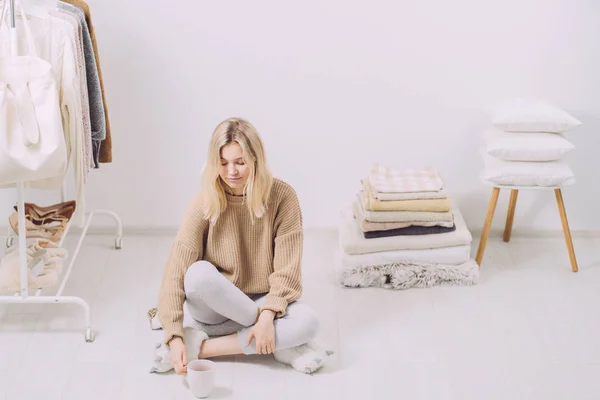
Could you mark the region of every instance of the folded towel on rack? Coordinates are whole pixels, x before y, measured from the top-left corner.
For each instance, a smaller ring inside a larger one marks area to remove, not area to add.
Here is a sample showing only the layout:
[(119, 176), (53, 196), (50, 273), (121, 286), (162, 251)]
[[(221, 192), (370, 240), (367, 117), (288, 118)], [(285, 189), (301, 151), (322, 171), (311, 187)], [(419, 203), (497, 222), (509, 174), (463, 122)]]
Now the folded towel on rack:
[[(26, 237), (31, 238), (43, 238), (48, 239), (54, 242), (60, 242), (69, 222), (73, 215), (76, 208), (76, 202), (73, 200), (45, 207), (32, 203), (25, 203)], [(19, 230), (18, 217), (18, 205), (14, 206), (15, 211), (9, 218), (9, 223), (14, 233), (18, 235)]]
[[(32, 290), (54, 286), (58, 282), (58, 278), (61, 272), (64, 261), (68, 254), (67, 250), (58, 246), (57, 244), (49, 240), (43, 239), (28, 239), (26, 249), (28, 290)], [(21, 286), (20, 257), (20, 253), (18, 244), (12, 246), (6, 250), (5, 254), (0, 261), (0, 293), (15, 293), (20, 292)]]
[[(74, 200), (64, 202), (48, 206), (40, 206), (34, 203), (29, 203), (25, 202), (25, 210), (26, 218), (39, 225), (38, 222), (46, 219), (69, 220), (72, 216), (76, 208), (76, 201)], [(14, 210), (18, 212), (18, 205), (14, 205)]]

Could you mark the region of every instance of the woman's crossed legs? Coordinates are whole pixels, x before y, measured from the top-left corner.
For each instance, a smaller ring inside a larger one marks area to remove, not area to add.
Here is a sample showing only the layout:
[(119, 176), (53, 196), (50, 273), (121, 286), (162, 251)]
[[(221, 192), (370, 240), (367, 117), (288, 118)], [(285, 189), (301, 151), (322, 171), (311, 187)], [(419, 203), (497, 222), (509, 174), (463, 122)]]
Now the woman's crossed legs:
[[(189, 268), (186, 274), (184, 284), (186, 296), (185, 310), (193, 320), (187, 322), (188, 327), (184, 328), (186, 337), (185, 341), (186, 347), (193, 346), (198, 348), (187, 350), (188, 354), (197, 354), (197, 358), (211, 358), (219, 356), (242, 354), (257, 354), (255, 340), (248, 345), (248, 339), (251, 329), (256, 322), (260, 308), (266, 299), (266, 295), (246, 295), (225, 277), (208, 261), (198, 261)], [(318, 320), (313, 310), (306, 305), (296, 302), (288, 305), (285, 316), (274, 321), (275, 337), (275, 359), (305, 373), (312, 373), (321, 367), (332, 352), (322, 348), (313, 341), (318, 329)], [(165, 367), (164, 363), (168, 361), (168, 350), (162, 346), (156, 351), (160, 354), (155, 362), (154, 372), (164, 372), (171, 369), (171, 365)]]
[[(245, 294), (226, 278), (210, 263), (206, 261), (198, 261), (188, 269), (184, 283), (187, 305), (190, 315), (195, 320), (206, 325), (221, 325), (221, 332), (231, 333), (226, 336), (210, 339), (204, 342), (200, 356), (203, 358), (236, 354), (257, 354), (255, 340), (247, 346), (248, 337), (251, 329), (257, 320), (259, 310), (266, 299), (265, 295), (249, 296)], [(275, 351), (282, 350), (305, 344), (315, 338), (318, 328), (318, 320), (313, 310), (309, 306), (296, 302), (289, 305), (285, 316), (274, 321), (275, 333)], [(228, 328), (235, 331), (227, 332)]]

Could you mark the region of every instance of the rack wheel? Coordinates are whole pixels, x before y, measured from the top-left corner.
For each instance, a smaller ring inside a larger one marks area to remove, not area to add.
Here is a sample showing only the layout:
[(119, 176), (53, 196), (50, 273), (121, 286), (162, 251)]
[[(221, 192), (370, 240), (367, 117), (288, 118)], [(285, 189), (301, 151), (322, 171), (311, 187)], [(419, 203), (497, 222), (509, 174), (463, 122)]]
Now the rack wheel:
[(7, 236), (6, 243), (6, 248), (8, 248), (12, 246), (14, 241), (14, 238), (10, 236), (8, 238)]
[(89, 326), (87, 329), (86, 327), (85, 337), (85, 341), (88, 342), (93, 342), (94, 340), (94, 335), (92, 330)]
[(115, 241), (115, 248), (119, 250), (120, 249), (122, 249), (123, 241), (122, 242), (122, 237), (117, 237)]

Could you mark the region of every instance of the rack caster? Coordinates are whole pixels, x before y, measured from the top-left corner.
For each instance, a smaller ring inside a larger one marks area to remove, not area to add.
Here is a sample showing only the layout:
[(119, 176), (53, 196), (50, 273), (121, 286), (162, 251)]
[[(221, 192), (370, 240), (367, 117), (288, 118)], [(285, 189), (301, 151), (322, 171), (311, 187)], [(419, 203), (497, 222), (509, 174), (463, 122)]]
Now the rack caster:
[(89, 328), (86, 328), (85, 337), (85, 341), (88, 342), (93, 342), (95, 338), (94, 335), (93, 331), (92, 331), (91, 327), (87, 327)]
[(13, 245), (14, 241), (14, 237), (10, 236), (6, 238), (6, 244), (5, 242), (6, 248), (12, 247), (11, 246)]
[(121, 236), (120, 236), (116, 238), (115, 243), (115, 248), (118, 250), (122, 249), (123, 241)]

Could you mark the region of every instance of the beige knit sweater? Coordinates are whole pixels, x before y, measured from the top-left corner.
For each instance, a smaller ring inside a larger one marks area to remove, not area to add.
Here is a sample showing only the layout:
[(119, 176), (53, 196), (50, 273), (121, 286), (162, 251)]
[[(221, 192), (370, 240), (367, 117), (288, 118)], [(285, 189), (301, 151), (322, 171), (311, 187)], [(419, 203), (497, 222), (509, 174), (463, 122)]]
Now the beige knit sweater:
[(293, 188), (282, 180), (274, 179), (266, 213), (263, 217), (252, 222), (251, 216), (243, 197), (227, 194), (227, 207), (214, 224), (203, 217), (199, 190), (186, 209), (183, 222), (172, 245), (165, 268), (159, 295), (158, 315), (165, 334), (163, 342), (167, 343), (175, 336), (183, 337), (183, 304), (185, 299), (184, 280), (187, 269), (197, 260), (206, 260), (215, 265), (224, 276), (246, 294), (268, 293), (263, 309), (275, 311), (278, 317), (284, 315), (288, 305), (300, 298), (302, 291), (301, 265), (303, 246), (303, 225), (302, 214), (297, 196)]

